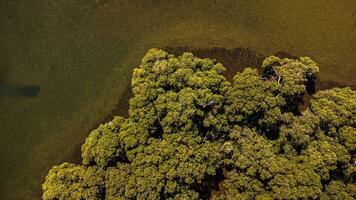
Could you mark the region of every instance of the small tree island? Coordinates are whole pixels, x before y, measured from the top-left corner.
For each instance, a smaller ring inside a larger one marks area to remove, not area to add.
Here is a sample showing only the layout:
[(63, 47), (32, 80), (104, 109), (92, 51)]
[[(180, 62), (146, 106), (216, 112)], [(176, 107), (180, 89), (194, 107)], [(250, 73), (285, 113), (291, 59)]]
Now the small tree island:
[(318, 92), (312, 96), (308, 108), (300, 109), (307, 87), (315, 81), (319, 69), (316, 63), (307, 56), (297, 59), (279, 58), (272, 55), (263, 61), (261, 73), (252, 68), (246, 68), (241, 72), (236, 74), (231, 84), (222, 74), (226, 68), (210, 59), (199, 59), (188, 53), (176, 57), (162, 50), (152, 49), (145, 55), (139, 68), (134, 69), (132, 80), (132, 96), (130, 103), (128, 118), (116, 117), (111, 121), (101, 125), (90, 133), (82, 147), (82, 164), (64, 163), (51, 169), (42, 186), (44, 200), (72, 200), (183, 199), (256, 199), (260, 200), (275, 199), (356, 199), (356, 91), (349, 88), (335, 88)]

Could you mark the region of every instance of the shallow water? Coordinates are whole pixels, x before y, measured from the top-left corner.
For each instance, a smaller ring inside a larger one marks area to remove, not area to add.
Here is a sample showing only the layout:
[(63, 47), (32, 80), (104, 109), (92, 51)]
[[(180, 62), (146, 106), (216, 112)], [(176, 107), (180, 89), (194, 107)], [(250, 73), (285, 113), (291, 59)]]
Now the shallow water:
[(40, 185), (49, 168), (64, 161), (77, 162), (80, 148), (90, 129), (94, 127), (114, 110), (122, 111), (128, 105), (118, 99), (129, 97), (125, 93), (129, 84), (131, 71), (137, 65), (147, 49), (153, 47), (179, 47), (201, 48), (220, 47), (231, 48), (240, 47), (249, 48), (264, 55), (282, 51), (297, 55), (308, 55), (319, 63), (321, 70), (319, 78), (327, 82), (333, 82), (343, 85), (355, 85), (356, 54), (356, 0), (346, 0), (335, 1), (327, 0), (301, 1), (260, 0), (252, 1), (221, 0), (209, 1), (198, 0), (192, 1), (132, 0), (40, 0), (34, 1), (0, 1), (0, 157), (2, 162), (0, 166), (0, 199), (38, 199), (41, 193)]

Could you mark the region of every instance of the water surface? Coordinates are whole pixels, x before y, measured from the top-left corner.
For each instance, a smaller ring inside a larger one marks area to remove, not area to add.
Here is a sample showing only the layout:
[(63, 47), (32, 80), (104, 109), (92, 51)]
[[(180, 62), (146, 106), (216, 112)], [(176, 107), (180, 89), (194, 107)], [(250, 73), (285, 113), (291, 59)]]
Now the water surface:
[(152, 47), (164, 48), (168, 46), (173, 47), (207, 48), (214, 47), (234, 48), (238, 47), (249, 48), (264, 55), (282, 51), (297, 55), (308, 55), (318, 62), (321, 68), (320, 79), (346, 85), (355, 85), (354, 73), (356, 64), (355, 50), (356, 46), (356, 1), (352, 0), (333, 1), (329, 0), (299, 1), (261, 0), (250, 1), (226, 0), (205, 1), (121, 0), (40, 0), (35, 1), (5, 0), (0, 2), (0, 154), (1, 161), (0, 170), (0, 199), (38, 199), (41, 193), (40, 185), (47, 172), (52, 166), (65, 161), (77, 162), (80, 147), (88, 133), (114, 109), (118, 110), (126, 105), (119, 100), (129, 95), (124, 93), (128, 88), (132, 68), (137, 66), (145, 52)]

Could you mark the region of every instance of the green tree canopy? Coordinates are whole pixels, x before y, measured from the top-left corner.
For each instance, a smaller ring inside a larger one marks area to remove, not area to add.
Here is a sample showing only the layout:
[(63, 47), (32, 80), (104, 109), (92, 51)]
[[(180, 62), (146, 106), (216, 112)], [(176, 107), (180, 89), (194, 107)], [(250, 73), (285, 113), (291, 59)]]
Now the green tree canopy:
[(231, 84), (222, 74), (226, 68), (213, 60), (196, 58), (190, 52), (176, 57), (162, 50), (152, 49), (147, 52), (138, 68), (134, 69), (132, 80), (132, 96), (130, 100), (129, 116), (125, 119), (118, 116), (111, 121), (101, 125), (90, 133), (82, 147), (82, 165), (64, 163), (51, 169), (42, 186), (44, 200), (84, 199), (92, 200), (137, 199), (321, 199), (356, 199), (355, 177), (356, 173), (356, 134), (355, 130), (356, 92), (349, 88), (335, 88), (317, 92), (312, 98), (309, 107), (302, 111), (298, 107), (306, 90), (315, 80), (319, 70), (317, 64), (308, 57), (302, 57), (298, 59), (283, 59), (273, 56), (266, 58), (262, 65), (263, 71), (260, 75), (256, 69), (248, 68), (236, 74)]
[(97, 167), (89, 167), (83, 166), (67, 163), (62, 164), (51, 169), (46, 177), (46, 181), (43, 185), (43, 199), (47, 200), (52, 199), (64, 199), (73, 200), (84, 199), (93, 200), (100, 199), (104, 198), (105, 193), (104, 192), (105, 188), (104, 187), (105, 182), (104, 181), (105, 171)]
[(124, 159), (124, 153), (123, 149), (122, 144), (117, 134), (124, 119), (118, 116), (111, 121), (105, 124), (101, 125), (90, 133), (82, 147), (82, 156), (83, 164), (88, 165), (95, 164), (101, 167), (106, 167), (107, 165), (114, 164), (116, 165), (116, 162)]

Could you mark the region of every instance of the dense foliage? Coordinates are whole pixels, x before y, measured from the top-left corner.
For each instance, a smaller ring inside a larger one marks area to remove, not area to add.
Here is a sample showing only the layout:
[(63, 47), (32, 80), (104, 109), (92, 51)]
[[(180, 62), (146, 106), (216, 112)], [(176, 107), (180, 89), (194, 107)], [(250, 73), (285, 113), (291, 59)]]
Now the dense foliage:
[(70, 199), (103, 199), (107, 200), (120, 199), (352, 199), (356, 198), (355, 176), (356, 172), (356, 92), (348, 88), (337, 88), (317, 92), (313, 97), (308, 108), (301, 111), (297, 108), (302, 101), (308, 85), (314, 81), (319, 70), (315, 62), (306, 56), (296, 60), (270, 56), (262, 64), (263, 71), (260, 75), (256, 69), (248, 68), (235, 76), (231, 84), (222, 74), (225, 69), (222, 65), (209, 59), (199, 59), (189, 53), (185, 53), (177, 58), (161, 50), (151, 49), (144, 57), (139, 68), (134, 69), (132, 80), (133, 95), (130, 101), (129, 115), (127, 119), (118, 117), (92, 131), (82, 147), (83, 165), (64, 163), (51, 169), (43, 185), (43, 200)]

